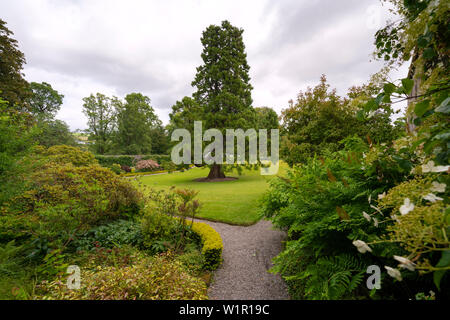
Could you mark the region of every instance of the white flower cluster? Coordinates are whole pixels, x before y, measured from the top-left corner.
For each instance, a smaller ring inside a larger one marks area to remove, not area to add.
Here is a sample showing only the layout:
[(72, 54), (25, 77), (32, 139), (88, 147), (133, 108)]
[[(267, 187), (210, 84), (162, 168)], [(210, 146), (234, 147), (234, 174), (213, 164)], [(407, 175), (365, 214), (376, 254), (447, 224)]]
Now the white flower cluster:
[(422, 165), (422, 172), (425, 173), (436, 172), (434, 173), (440, 172), (444, 172), (449, 170), (450, 168), (450, 166), (435, 166), (435, 165), (434, 161), (431, 160), (427, 163)]

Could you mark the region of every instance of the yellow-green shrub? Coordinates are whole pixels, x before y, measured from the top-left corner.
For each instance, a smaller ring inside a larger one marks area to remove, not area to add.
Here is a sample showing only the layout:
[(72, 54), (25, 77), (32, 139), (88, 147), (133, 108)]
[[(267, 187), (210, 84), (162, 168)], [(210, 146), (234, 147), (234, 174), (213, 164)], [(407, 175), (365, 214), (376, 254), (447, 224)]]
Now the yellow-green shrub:
[(47, 156), (50, 161), (61, 164), (71, 163), (75, 166), (87, 166), (95, 164), (98, 164), (98, 162), (93, 154), (87, 151), (84, 151), (79, 148), (71, 146), (65, 145), (57, 145), (49, 148), (47, 150), (43, 151), (43, 155)]
[(222, 240), (218, 232), (206, 223), (194, 222), (191, 229), (201, 237), (203, 246), (202, 249), (202, 253), (205, 258), (205, 269), (214, 270), (220, 265), (221, 261), (223, 246)]
[(120, 218), (126, 218), (139, 213), (141, 202), (141, 196), (137, 189), (129, 182), (115, 174), (110, 170), (97, 165), (83, 166), (77, 167), (70, 163), (62, 164), (51, 162), (23, 177), (27, 185), (27, 189), (14, 199), (0, 211), (0, 239), (12, 239), (29, 235), (54, 241), (56, 240), (64, 242), (74, 237), (77, 233), (84, 232), (98, 224)]
[(191, 276), (184, 267), (181, 262), (173, 258), (170, 253), (157, 256), (153, 259), (144, 258), (134, 265), (123, 267), (104, 267), (100, 266), (94, 271), (86, 271), (81, 273), (81, 288), (77, 290), (69, 290), (63, 278), (50, 282), (44, 282), (37, 288), (41, 292), (35, 299), (88, 300), (200, 300), (207, 299), (207, 286), (201, 279)]

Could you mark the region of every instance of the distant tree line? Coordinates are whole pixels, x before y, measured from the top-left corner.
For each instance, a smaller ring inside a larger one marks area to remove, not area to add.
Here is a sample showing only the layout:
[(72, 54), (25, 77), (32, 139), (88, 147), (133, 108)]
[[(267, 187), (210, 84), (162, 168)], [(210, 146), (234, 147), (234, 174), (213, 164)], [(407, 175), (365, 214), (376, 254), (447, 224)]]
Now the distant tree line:
[(83, 112), (88, 119), (88, 132), (93, 143), (90, 146), (95, 154), (127, 154), (131, 155), (144, 154), (164, 154), (168, 153), (169, 143), (167, 132), (151, 105), (150, 98), (140, 93), (131, 93), (125, 96), (123, 101), (116, 97), (108, 97), (100, 93), (83, 98)]

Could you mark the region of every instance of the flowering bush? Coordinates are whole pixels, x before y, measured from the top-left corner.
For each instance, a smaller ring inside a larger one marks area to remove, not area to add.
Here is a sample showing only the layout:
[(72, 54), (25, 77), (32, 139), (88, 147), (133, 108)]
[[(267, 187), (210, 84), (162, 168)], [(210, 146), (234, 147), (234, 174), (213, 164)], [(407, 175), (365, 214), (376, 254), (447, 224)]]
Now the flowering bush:
[(152, 160), (141, 160), (137, 162), (135, 167), (137, 171), (145, 172), (158, 170), (160, 167), (158, 163), (156, 161)]
[[(288, 228), (289, 238), (286, 248), (275, 260), (273, 271), (281, 273), (289, 285), (293, 298), (329, 299), (362, 297), (412, 297), (422, 287), (436, 290), (433, 280), (426, 272), (443, 270), (445, 266), (441, 256), (448, 247), (448, 218), (444, 215), (447, 205), (443, 199), (448, 198), (446, 186), (447, 174), (440, 172), (447, 167), (425, 167), (426, 174), (422, 174), (423, 169), (419, 155), (411, 156), (412, 150), (396, 150), (393, 146), (367, 145), (354, 138), (347, 138), (345, 150), (323, 159), (311, 159), (304, 165), (295, 167), (283, 178), (272, 180), (270, 191), (264, 196), (263, 211), (279, 228)], [(381, 266), (385, 271), (382, 288), (373, 295), (361, 280), (361, 274), (371, 264)], [(390, 276), (404, 282), (400, 288), (389, 280)], [(343, 277), (341, 281), (329, 287), (334, 277)], [(392, 262), (397, 262), (404, 271), (395, 268)], [(415, 270), (420, 270), (423, 276), (418, 279)], [(333, 263), (330, 257), (341, 257)]]

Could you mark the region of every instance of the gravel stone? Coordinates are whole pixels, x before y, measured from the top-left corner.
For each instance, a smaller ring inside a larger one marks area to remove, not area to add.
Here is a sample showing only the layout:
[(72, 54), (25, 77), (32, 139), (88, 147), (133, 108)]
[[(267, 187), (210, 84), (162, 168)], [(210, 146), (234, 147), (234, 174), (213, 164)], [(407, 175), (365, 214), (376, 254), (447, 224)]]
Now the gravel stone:
[(213, 281), (208, 290), (208, 295), (211, 300), (286, 300), (290, 298), (288, 292), (287, 287), (281, 276), (267, 272), (273, 266), (271, 261), (282, 249), (282, 242), (286, 237), (286, 233), (278, 230), (274, 230), (270, 221), (262, 220), (255, 224), (247, 227), (230, 225), (222, 223), (200, 220), (210, 225), (221, 235), (224, 247), (222, 256), (223, 260), (222, 265), (215, 272)]

